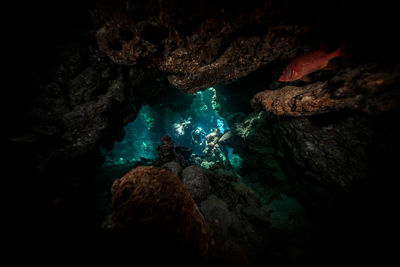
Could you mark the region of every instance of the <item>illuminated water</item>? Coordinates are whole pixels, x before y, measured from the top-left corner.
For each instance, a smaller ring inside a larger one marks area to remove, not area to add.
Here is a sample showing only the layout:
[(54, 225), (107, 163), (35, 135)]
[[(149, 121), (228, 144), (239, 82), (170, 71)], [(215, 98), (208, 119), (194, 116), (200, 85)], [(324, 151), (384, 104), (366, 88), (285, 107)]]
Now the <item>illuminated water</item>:
[[(114, 147), (111, 151), (101, 150), (108, 163), (121, 164), (138, 161), (142, 159), (155, 159), (157, 155), (156, 147), (160, 144), (160, 138), (165, 134), (170, 135), (176, 143), (192, 148), (194, 154), (202, 156), (206, 143), (206, 136), (218, 128), (222, 134), (229, 129), (229, 126), (224, 118), (221, 117), (217, 112), (219, 105), (216, 99), (216, 93), (215, 89), (211, 87), (204, 91), (198, 92), (189, 109), (182, 112), (174, 112), (170, 108), (158, 106), (154, 107), (146, 105), (142, 107), (135, 121), (128, 124), (124, 129), (126, 133), (125, 138), (120, 142), (115, 142)], [(241, 162), (241, 158), (233, 153), (232, 149), (228, 149), (228, 156), (234, 168), (240, 168)]]

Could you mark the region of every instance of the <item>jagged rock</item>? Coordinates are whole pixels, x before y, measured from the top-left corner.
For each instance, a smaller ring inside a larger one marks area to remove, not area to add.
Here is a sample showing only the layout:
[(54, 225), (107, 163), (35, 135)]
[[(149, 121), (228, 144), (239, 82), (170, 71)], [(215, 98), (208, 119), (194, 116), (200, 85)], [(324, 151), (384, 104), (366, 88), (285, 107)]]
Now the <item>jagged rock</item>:
[(228, 200), (230, 199), (235, 197), (235, 196), (232, 192), (232, 184), (236, 182), (238, 182), (238, 178), (236, 174), (236, 173), (233, 172), (217, 166), (217, 167), (213, 168), (209, 176), (209, 179), (213, 194), (215, 194), (220, 198), (224, 200), (230, 207), (234, 200)]
[(210, 231), (207, 226), (195, 203), (176, 175), (170, 171), (153, 167), (137, 167), (121, 178), (116, 180), (112, 186), (113, 190), (112, 202), (113, 212), (113, 222), (121, 228), (127, 234), (126, 238), (135, 240), (139, 237), (146, 238), (154, 238), (154, 246), (158, 246), (158, 239), (163, 241), (165, 245), (178, 245), (182, 251), (173, 251), (178, 255), (184, 251), (191, 253), (196, 256), (205, 261), (213, 242), (211, 236)]
[[(304, 18), (307, 8), (300, 9), (294, 5), (272, 5), (266, 2), (255, 5), (224, 3), (215, 2), (204, 5), (201, 1), (194, 3), (182, 1), (165, 4), (151, 1), (137, 5), (127, 10), (124, 3), (117, 3), (101, 6), (93, 13), (100, 27), (96, 34), (96, 39), (99, 46), (113, 61), (122, 64), (134, 65), (145, 62), (171, 74), (167, 77), (171, 84), (180, 89), (192, 93), (216, 84), (227, 83), (234, 81), (240, 78), (283, 55), (288, 58), (297, 50), (295, 43), (299, 36), (310, 31), (314, 26), (309, 22), (301, 27), (289, 21), (285, 22), (284, 18)], [(243, 14), (238, 14), (239, 9)], [(279, 21), (274, 20), (279, 17)]]
[[(229, 170), (221, 168), (213, 168), (208, 171), (212, 194), (209, 198), (201, 203), (200, 208), (208, 224), (213, 231), (216, 242), (216, 246), (224, 250), (223, 246), (225, 241), (232, 240), (235, 247), (241, 250), (251, 263), (254, 263), (265, 257), (266, 250), (262, 248), (266, 244), (262, 242), (274, 242), (269, 239), (270, 235), (270, 221), (271, 209), (266, 206), (262, 206), (260, 200), (249, 187), (239, 181), (237, 174)], [(227, 252), (222, 251), (218, 251), (223, 255)]]
[(177, 162), (171, 161), (172, 162), (168, 162), (162, 165), (161, 168), (169, 170), (175, 174), (178, 178), (181, 178), (182, 174), (182, 168)]
[[(357, 191), (360, 185), (373, 181), (375, 175), (380, 172), (379, 163), (375, 158), (385, 156), (387, 152), (381, 152), (371, 153), (371, 151), (379, 151), (373, 140), (378, 144), (383, 146), (387, 142), (393, 143), (393, 137), (381, 139), (375, 134), (383, 130), (375, 126), (378, 122), (372, 123), (366, 114), (325, 114), (317, 117), (293, 118), (279, 119), (274, 131), (277, 144), (282, 155), (282, 162), (296, 196), (310, 207), (314, 207), (322, 210), (332, 206), (342, 205), (346, 194)], [(376, 117), (377, 122), (383, 117)]]
[(241, 170), (242, 173), (248, 177), (252, 177), (252, 179), (265, 184), (269, 183), (269, 187), (275, 186), (280, 187), (280, 190), (288, 190), (288, 185), (287, 180), (279, 162), (276, 158), (277, 149), (273, 143), (273, 137), (271, 131), (273, 123), (273, 119), (265, 112), (255, 112), (243, 117), (232, 126), (231, 125), (231, 130), (221, 137), (223, 144), (233, 148), (235, 152), (240, 155), (243, 160)]
[(174, 142), (170, 136), (169, 135), (165, 135), (161, 137), (161, 142), (162, 142), (157, 148), (160, 160), (164, 163), (168, 162), (175, 161), (181, 166), (188, 166), (189, 164), (189, 160), (192, 153), (192, 151), (190, 148), (176, 144)]
[(93, 68), (89, 67), (84, 70), (77, 76), (71, 80), (70, 80), (68, 85), (69, 89), (70, 102), (73, 106), (94, 100), (95, 96), (96, 96), (95, 91), (101, 89), (100, 84), (100, 80), (99, 73)]
[(182, 173), (182, 182), (187, 189), (189, 190), (190, 194), (195, 201), (199, 202), (203, 200), (207, 197), (210, 192), (210, 187), (209, 180), (203, 168), (196, 166), (189, 166), (184, 169)]
[(400, 95), (396, 90), (400, 76), (400, 65), (396, 65), (392, 67), (379, 68), (373, 64), (362, 64), (354, 68), (348, 67), (342, 70), (330, 79), (326, 81), (312, 83), (302, 86), (286, 86), (276, 90), (268, 90), (257, 93), (251, 100), (252, 105), (256, 110), (264, 109), (279, 115), (302, 116), (308, 116), (335, 111), (348, 110), (352, 110), (361, 111), (372, 114), (395, 109), (399, 107), (400, 99)]
[(313, 120), (305, 118), (286, 120), (281, 121), (278, 129), (282, 135), (278, 137), (281, 142), (282, 147), (282, 151), (304, 169), (308, 175), (320, 182), (346, 188), (363, 179), (366, 175), (368, 160), (365, 152), (372, 141), (371, 130), (366, 119), (360, 116), (349, 116), (337, 121), (334, 119), (330, 122), (328, 117), (321, 126), (317, 119)]

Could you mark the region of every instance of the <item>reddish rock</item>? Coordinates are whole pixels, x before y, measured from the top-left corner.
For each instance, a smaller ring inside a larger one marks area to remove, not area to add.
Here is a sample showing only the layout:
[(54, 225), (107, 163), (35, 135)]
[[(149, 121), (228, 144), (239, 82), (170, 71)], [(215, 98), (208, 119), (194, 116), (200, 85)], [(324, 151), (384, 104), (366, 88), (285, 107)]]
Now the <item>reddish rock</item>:
[(156, 237), (162, 240), (164, 238), (173, 245), (177, 244), (181, 247), (198, 256), (201, 260), (206, 260), (211, 246), (213, 242), (210, 231), (192, 198), (179, 180), (177, 176), (170, 171), (153, 167), (137, 167), (120, 179), (116, 180), (112, 186), (113, 190), (112, 202), (113, 212), (113, 222), (117, 225), (121, 225), (124, 232), (129, 233), (134, 232), (144, 236), (148, 231), (150, 236)]
[(126, 3), (119, 3), (98, 5), (98, 9), (93, 13), (99, 27), (96, 33), (96, 39), (100, 49), (106, 53), (115, 63), (131, 65), (144, 63), (157, 68), (170, 74), (168, 79), (171, 84), (180, 89), (192, 93), (216, 84), (229, 83), (234, 81), (281, 57), (286, 58), (297, 51), (296, 43), (299, 37), (314, 27), (311, 23), (301, 25), (285, 22), (283, 18), (301, 17), (298, 7), (284, 3), (274, 4), (270, 2), (259, 3), (254, 5), (225, 3), (194, 1), (196, 2), (178, 1), (159, 2), (155, 1), (149, 1), (135, 5), (130, 9), (125, 7)]
[(252, 98), (251, 103), (256, 110), (264, 109), (278, 115), (301, 116), (309, 116), (334, 111), (345, 110), (354, 110), (361, 111), (372, 114), (384, 111), (393, 110), (399, 107), (400, 100), (400, 96), (395, 90), (394, 86), (397, 84), (400, 77), (400, 65), (383, 69), (379, 69), (376, 65), (365, 64), (352, 68), (347, 68), (339, 72), (329, 80), (322, 82), (316, 82), (300, 86), (285, 86), (276, 90), (266, 90), (258, 93)]

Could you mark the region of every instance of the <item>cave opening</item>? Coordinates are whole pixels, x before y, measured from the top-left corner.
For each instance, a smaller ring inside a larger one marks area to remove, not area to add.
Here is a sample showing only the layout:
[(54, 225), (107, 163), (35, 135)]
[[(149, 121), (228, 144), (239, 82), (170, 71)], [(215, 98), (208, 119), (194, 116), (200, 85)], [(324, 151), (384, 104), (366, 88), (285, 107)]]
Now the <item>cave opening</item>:
[[(291, 195), (289, 182), (283, 170), (273, 139), (273, 116), (266, 111), (252, 112), (248, 103), (243, 102), (242, 95), (233, 93), (237, 88), (241, 89), (246, 84), (253, 82), (261, 74), (255, 74), (230, 86), (216, 86), (194, 93), (192, 101), (186, 108), (176, 110), (165, 103), (143, 105), (134, 120), (124, 127), (124, 136), (122, 140), (114, 142), (113, 146), (108, 148), (100, 147), (104, 161), (97, 173), (97, 187), (99, 215), (99, 223), (104, 223), (104, 217), (111, 212), (110, 208), (111, 198), (110, 188), (113, 182), (139, 166), (156, 166), (169, 169), (172, 162), (183, 169), (199, 166), (211, 177), (220, 172), (225, 173), (242, 188), (237, 190), (249, 190), (248, 194), (257, 199), (253, 205), (263, 209), (258, 216), (264, 217), (270, 210), (274, 211), (268, 219), (273, 228), (294, 231), (313, 227), (305, 218), (304, 208), (296, 198)], [(161, 151), (166, 136), (170, 137), (178, 155), (183, 148), (185, 153), (183, 160), (179, 155), (168, 159), (164, 158)], [(266, 222), (266, 217), (259, 220)]]
[[(357, 263), (388, 259), (390, 243), (385, 240), (395, 232), (396, 188), (394, 180), (400, 147), (398, 125), (400, 94), (399, 42), (394, 37), (397, 9), (382, 3), (356, 5), (347, 1), (332, 1), (328, 5), (313, 1), (259, 1), (232, 5), (227, 1), (165, 1), (95, 0), (77, 5), (75, 1), (57, 0), (52, 4), (33, 4), (34, 9), (18, 4), (17, 19), (23, 27), (16, 30), (15, 53), (10, 53), (16, 74), (9, 88), (5, 88), (2, 139), (6, 167), (4, 181), (12, 180), (9, 190), (12, 214), (5, 213), (17, 227), (12, 237), (19, 252), (23, 238), (33, 241), (27, 249), (40, 248), (38, 256), (49, 247), (64, 258), (77, 255), (79, 249), (95, 248), (97, 255), (132, 261), (163, 259), (165, 264), (183, 262), (189, 267), (199, 258), (208, 266), (283, 266), (334, 261), (340, 264), (350, 258)], [(309, 73), (308, 79), (285, 81), (278, 78), (293, 62), (319, 51), (332, 52), (344, 46), (348, 57), (332, 59), (332, 66)], [(43, 240), (47, 248), (37, 247), (37, 240)]]
[[(139, 162), (143, 163), (154, 160), (158, 157), (157, 147), (160, 143), (161, 137), (168, 134), (177, 144), (190, 148), (192, 152), (191, 159), (199, 163), (199, 158), (211, 153), (215, 161), (221, 162), (227, 167), (234, 166), (240, 169), (240, 163), (241, 159), (239, 155), (233, 153), (233, 149), (229, 147), (222, 147), (212, 153), (207, 145), (211, 140), (207, 141), (207, 136), (217, 133), (221, 137), (225, 132), (230, 130), (228, 122), (217, 113), (220, 105), (217, 100), (216, 90), (213, 86), (203, 91), (200, 91), (194, 94), (195, 97), (188, 109), (181, 112), (172, 110), (166, 105), (161, 104), (156, 106), (146, 105), (142, 106), (135, 120), (124, 127), (125, 136), (121, 142), (115, 141), (112, 150), (101, 148), (102, 153), (105, 159), (104, 165), (121, 165), (135, 163)], [(210, 163), (203, 163), (202, 167), (210, 167)]]

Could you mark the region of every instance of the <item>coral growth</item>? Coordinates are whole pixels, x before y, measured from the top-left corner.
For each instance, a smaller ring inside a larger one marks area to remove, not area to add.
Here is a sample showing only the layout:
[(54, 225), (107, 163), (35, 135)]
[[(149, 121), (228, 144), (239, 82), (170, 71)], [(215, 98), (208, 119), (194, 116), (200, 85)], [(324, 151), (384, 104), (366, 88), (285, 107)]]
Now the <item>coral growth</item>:
[(195, 166), (189, 166), (184, 169), (182, 173), (182, 182), (184, 185), (188, 190), (193, 199), (197, 202), (199, 202), (205, 199), (209, 193), (210, 189), (209, 182), (208, 178), (205, 172), (201, 167)]
[(311, 83), (303, 86), (286, 86), (276, 90), (268, 90), (257, 93), (251, 100), (252, 106), (256, 109), (264, 109), (279, 115), (302, 116), (308, 116), (335, 111), (350, 110), (361, 111), (372, 114), (395, 109), (399, 107), (400, 97), (396, 90), (396, 85), (400, 77), (400, 69), (398, 66), (381, 69), (373, 64), (363, 64), (353, 68), (346, 68), (340, 71), (329, 80)]
[[(112, 198), (113, 214), (112, 218), (115, 225), (127, 233), (134, 233), (126, 239), (142, 237), (147, 239), (153, 237), (154, 246), (158, 247), (159, 240), (167, 241), (170, 245), (175, 244), (182, 250), (195, 256), (204, 261), (206, 261), (211, 246), (213, 242), (208, 228), (196, 205), (176, 175), (170, 171), (153, 167), (137, 167), (113, 183), (112, 188), (113, 194)], [(174, 251), (178, 254), (183, 252)]]
[[(200, 2), (190, 3), (183, 1), (176, 1), (167, 4), (150, 1), (142, 6), (145, 10), (138, 12), (145, 12), (150, 16), (134, 15), (128, 10), (113, 8), (114, 13), (109, 12), (110, 5), (99, 6), (96, 13), (99, 24), (99, 28), (96, 34), (96, 39), (99, 47), (116, 63), (132, 65), (144, 62), (171, 74), (167, 77), (171, 84), (184, 91), (193, 92), (218, 84), (232, 82), (287, 53), (295, 48), (295, 42), (297, 37), (311, 29), (312, 25), (299, 26), (290, 22), (276, 21), (277, 17), (285, 17), (280, 13), (285, 12), (287, 17), (299, 15), (293, 6), (285, 6), (285, 9), (279, 9), (279, 5), (272, 5), (268, 3), (261, 3), (255, 6), (249, 5), (237, 6), (230, 3), (211, 3), (204, 5)], [(107, 12), (107, 17), (100, 15)], [(242, 10), (242, 15), (236, 12)]]
[(189, 163), (189, 159), (192, 153), (191, 149), (187, 147), (175, 144), (171, 137), (168, 135), (164, 135), (161, 139), (162, 143), (157, 147), (157, 149), (161, 162), (166, 163), (166, 162), (175, 161), (181, 165), (186, 167)]

